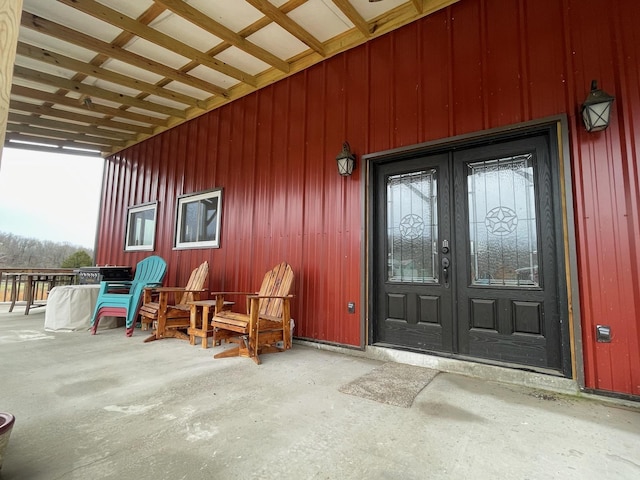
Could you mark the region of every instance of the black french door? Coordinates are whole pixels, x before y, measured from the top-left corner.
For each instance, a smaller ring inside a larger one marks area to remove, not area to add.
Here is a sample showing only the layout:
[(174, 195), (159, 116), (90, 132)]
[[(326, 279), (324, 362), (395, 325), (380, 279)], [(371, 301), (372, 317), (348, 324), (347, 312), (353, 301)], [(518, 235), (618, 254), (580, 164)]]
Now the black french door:
[(566, 295), (558, 171), (551, 133), (539, 133), (484, 145), (459, 146), (447, 150), (373, 163), (372, 178), (372, 267), (371, 336), (373, 344), (530, 366), (570, 375)]

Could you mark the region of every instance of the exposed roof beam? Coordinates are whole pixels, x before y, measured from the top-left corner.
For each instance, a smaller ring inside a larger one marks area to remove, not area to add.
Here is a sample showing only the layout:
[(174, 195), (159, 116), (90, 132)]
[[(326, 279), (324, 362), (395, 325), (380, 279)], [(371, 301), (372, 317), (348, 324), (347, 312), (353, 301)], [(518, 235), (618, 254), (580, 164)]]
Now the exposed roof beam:
[(60, 153), (85, 156), (102, 156), (102, 153), (108, 152), (108, 150), (94, 145), (88, 145), (71, 141), (63, 141), (55, 139), (45, 138), (11, 132), (7, 132), (5, 144), (5, 148), (15, 148), (52, 153)]
[(412, 0), (412, 2), (416, 10), (419, 14), (422, 14), (423, 12), (423, 0)]
[(289, 64), (275, 55), (258, 46), (209, 17), (205, 16), (199, 11), (181, 0), (154, 0), (154, 1), (214, 35), (231, 45), (236, 47), (285, 73), (289, 72), (290, 68)]
[(343, 12), (362, 34), (367, 38), (371, 36), (371, 29), (368, 24), (364, 19), (352, 5), (350, 1), (346, 0), (332, 0), (335, 5)]
[(308, 46), (313, 50), (322, 56), (325, 56), (324, 49), (322, 43), (301, 27), (289, 17), (267, 0), (245, 0), (250, 4), (267, 16), (272, 20), (290, 33)]
[(35, 127), (18, 123), (11, 123), (7, 123), (7, 132), (12, 132), (23, 133), (40, 137), (44, 140), (50, 138), (63, 140), (68, 139), (82, 143), (86, 143), (92, 145), (108, 146), (113, 145), (125, 146), (126, 142), (102, 137), (91, 136), (83, 134), (75, 134), (64, 131)]
[[(14, 84), (11, 91), (12, 94), (47, 102), (58, 104), (86, 111), (89, 108), (79, 99), (64, 96)], [(89, 110), (106, 115), (114, 116), (152, 125), (165, 126), (168, 124), (166, 119), (138, 113), (102, 105), (93, 102)]]
[(129, 88), (145, 92), (151, 95), (155, 95), (176, 102), (201, 108), (205, 108), (205, 102), (199, 100), (195, 98), (176, 92), (115, 72), (65, 56), (45, 49), (26, 44), (18, 41), (17, 54), (46, 63), (59, 66), (69, 70), (77, 72), (106, 81), (125, 86)]
[(161, 32), (107, 7), (93, 0), (57, 0), (60, 2), (78, 10), (93, 16), (112, 25), (127, 31), (155, 44), (188, 58), (195, 59), (205, 66), (253, 86), (257, 85), (255, 77), (221, 61), (209, 56), (204, 53)]
[(117, 93), (98, 87), (75, 81), (16, 65), (14, 68), (14, 76), (20, 78), (83, 94), (87, 96), (95, 97), (110, 101), (135, 107), (169, 116), (184, 118), (186, 114), (181, 110), (165, 106)]
[(153, 134), (152, 128), (136, 124), (121, 122), (97, 116), (86, 115), (75, 112), (53, 108), (45, 105), (39, 105), (15, 100), (11, 100), (9, 106), (10, 110), (51, 117), (74, 121), (82, 122), (91, 125), (101, 126), (118, 130), (148, 134)]
[(88, 126), (75, 123), (70, 123), (57, 120), (48, 119), (36, 116), (20, 114), (20, 113), (9, 112), (8, 119), (9, 123), (17, 123), (36, 126), (53, 129), (57, 129), (69, 132), (76, 132), (101, 137), (99, 136), (121, 140), (136, 140), (135, 134), (128, 133), (112, 130), (102, 129), (92, 126)]

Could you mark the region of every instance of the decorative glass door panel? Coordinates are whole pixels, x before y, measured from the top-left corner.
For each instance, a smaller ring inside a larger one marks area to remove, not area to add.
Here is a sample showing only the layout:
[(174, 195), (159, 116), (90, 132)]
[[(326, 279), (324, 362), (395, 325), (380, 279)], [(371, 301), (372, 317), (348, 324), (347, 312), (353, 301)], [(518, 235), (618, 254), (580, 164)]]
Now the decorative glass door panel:
[(437, 189), (437, 173), (435, 169), (389, 176), (387, 182), (387, 220), (388, 280), (392, 282), (415, 283), (434, 283), (438, 281), (437, 244), (438, 240)]
[(467, 165), (467, 182), (469, 219), (470, 285), (476, 285), (504, 287), (508, 286), (530, 288), (539, 286), (537, 251), (537, 226), (535, 177), (533, 157), (531, 153), (527, 154), (478, 162), (472, 162)]

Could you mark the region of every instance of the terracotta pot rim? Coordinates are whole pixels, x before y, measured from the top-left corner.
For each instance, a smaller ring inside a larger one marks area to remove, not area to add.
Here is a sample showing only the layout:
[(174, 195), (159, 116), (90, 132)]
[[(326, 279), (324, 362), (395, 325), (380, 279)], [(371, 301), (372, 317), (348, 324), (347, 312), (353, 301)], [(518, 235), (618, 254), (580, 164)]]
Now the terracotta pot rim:
[(12, 415), (13, 414), (0, 412), (0, 435), (4, 434), (5, 432), (10, 430), (13, 426), (15, 419), (16, 418)]

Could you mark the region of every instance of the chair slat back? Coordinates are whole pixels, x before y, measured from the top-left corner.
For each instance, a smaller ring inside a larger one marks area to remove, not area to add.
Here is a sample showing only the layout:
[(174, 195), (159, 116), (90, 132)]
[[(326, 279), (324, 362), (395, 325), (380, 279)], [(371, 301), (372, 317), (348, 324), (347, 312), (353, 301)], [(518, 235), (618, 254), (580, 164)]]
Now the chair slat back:
[[(207, 261), (205, 261), (198, 267), (192, 271), (190, 278), (186, 285), (186, 290), (199, 290), (203, 289), (204, 284), (208, 275), (209, 269), (209, 265)], [(194, 300), (194, 296), (192, 292), (185, 292), (178, 303), (180, 305), (185, 305), (189, 302)]]
[(157, 284), (161, 283), (166, 273), (167, 265), (164, 259), (158, 256), (150, 256), (138, 262), (132, 283), (131, 292), (135, 294), (141, 293), (144, 287), (151, 284)]
[[(261, 296), (266, 295), (285, 296), (290, 294), (293, 287), (294, 274), (290, 265), (285, 262), (283, 262), (265, 274), (259, 293)], [(259, 316), (282, 317), (282, 307), (283, 301), (280, 299), (261, 299), (259, 307)]]
[(143, 284), (161, 282), (166, 272), (167, 264), (160, 256), (150, 256), (137, 263), (133, 281), (135, 283), (145, 283)]

